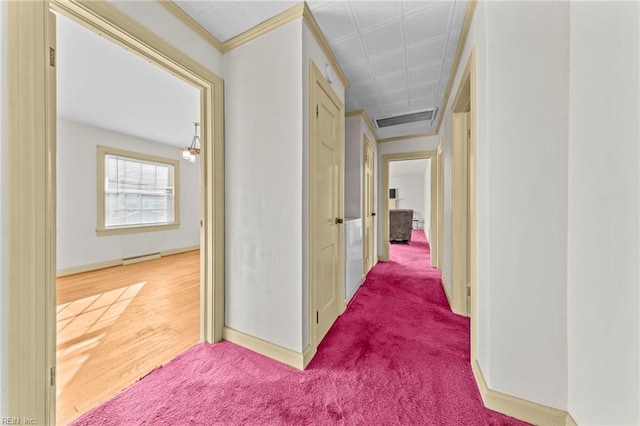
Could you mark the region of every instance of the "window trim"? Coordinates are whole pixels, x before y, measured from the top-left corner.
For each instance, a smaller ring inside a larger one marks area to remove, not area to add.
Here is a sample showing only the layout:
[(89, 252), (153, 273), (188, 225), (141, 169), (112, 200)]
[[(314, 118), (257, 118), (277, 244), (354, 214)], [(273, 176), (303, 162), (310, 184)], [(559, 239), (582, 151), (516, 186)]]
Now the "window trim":
[[(97, 236), (121, 235), (135, 233), (160, 231), (174, 229), (178, 229), (180, 225), (180, 218), (179, 214), (180, 208), (180, 181), (179, 177), (180, 163), (178, 159), (173, 159), (142, 153), (98, 145), (97, 148), (97, 224), (96, 232)], [(174, 222), (165, 224), (129, 225), (114, 227), (105, 227), (105, 187), (104, 183), (105, 175), (105, 157), (109, 154), (130, 158), (137, 160), (165, 164), (173, 166), (174, 182)]]

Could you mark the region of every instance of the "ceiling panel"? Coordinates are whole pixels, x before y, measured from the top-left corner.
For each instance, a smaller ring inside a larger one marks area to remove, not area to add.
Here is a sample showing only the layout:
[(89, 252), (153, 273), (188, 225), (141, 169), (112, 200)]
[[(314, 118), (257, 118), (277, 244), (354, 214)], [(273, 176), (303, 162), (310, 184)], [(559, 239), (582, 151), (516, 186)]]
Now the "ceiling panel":
[[(442, 105), (443, 95), (446, 89), (468, 5), (468, 0), (424, 0), (366, 1), (347, 0), (319, 1), (310, 0), (308, 5), (353, 88), (346, 90), (346, 107), (348, 111), (364, 108), (372, 119), (387, 115), (392, 111), (411, 112)], [(198, 0), (180, 0), (176, 3), (222, 42), (295, 4), (290, 1), (259, 1), (241, 2)], [(378, 130), (379, 137), (406, 136), (416, 129), (433, 128), (433, 122), (410, 126), (396, 126)]]
[(354, 15), (355, 15), (360, 30), (365, 30), (373, 26), (375, 26), (390, 20), (400, 19), (402, 15), (402, 2), (396, 1), (356, 1), (351, 3)]
[(378, 55), (393, 50), (401, 49), (403, 46), (402, 27), (401, 20), (397, 19), (369, 31), (362, 33), (362, 37), (366, 51), (371, 56)]

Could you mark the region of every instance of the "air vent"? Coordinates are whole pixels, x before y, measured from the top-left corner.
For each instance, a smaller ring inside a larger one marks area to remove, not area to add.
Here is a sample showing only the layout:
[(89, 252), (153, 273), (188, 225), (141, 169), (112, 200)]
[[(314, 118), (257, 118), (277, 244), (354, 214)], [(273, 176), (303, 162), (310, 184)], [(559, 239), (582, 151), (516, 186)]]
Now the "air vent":
[(401, 115), (396, 116), (377, 119), (374, 120), (377, 128), (381, 128), (399, 125), (412, 123), (424, 121), (430, 121), (434, 119), (437, 112), (437, 108), (433, 108), (433, 109), (417, 112)]

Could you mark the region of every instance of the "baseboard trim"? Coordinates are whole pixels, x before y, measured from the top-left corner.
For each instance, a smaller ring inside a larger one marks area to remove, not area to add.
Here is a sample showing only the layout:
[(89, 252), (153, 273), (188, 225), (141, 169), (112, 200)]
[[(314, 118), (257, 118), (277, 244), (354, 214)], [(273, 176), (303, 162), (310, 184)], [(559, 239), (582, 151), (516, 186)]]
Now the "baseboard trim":
[(222, 333), (222, 338), (230, 342), (265, 356), (272, 359), (300, 370), (304, 370), (305, 362), (309, 363), (315, 352), (312, 354), (306, 352), (310, 349), (308, 347), (303, 354), (253, 336), (228, 327), (224, 327)]
[(577, 422), (573, 418), (569, 413), (567, 413), (566, 424), (566, 426), (578, 426)]
[(477, 360), (473, 360), (472, 365), (473, 373), (485, 406), (490, 409), (536, 425), (563, 426), (576, 425), (572, 418), (567, 412), (503, 393), (489, 389)]
[(445, 276), (442, 276), (441, 281), (442, 286), (448, 302), (450, 307), (452, 310), (451, 299), (446, 281), (444, 277)]
[[(130, 261), (126, 263), (125, 259), (120, 258), (106, 261), (99, 262), (67, 268), (57, 270), (56, 275), (57, 278), (86, 272), (94, 271), (111, 267), (134, 263)], [(158, 258), (187, 252), (200, 249), (199, 245), (161, 251), (159, 256), (151, 256), (148, 258), (137, 257), (137, 262), (151, 260)]]
[(303, 354), (303, 369), (306, 368), (316, 354), (317, 352), (317, 348), (313, 347), (311, 346), (313, 345), (308, 345), (306, 349)]

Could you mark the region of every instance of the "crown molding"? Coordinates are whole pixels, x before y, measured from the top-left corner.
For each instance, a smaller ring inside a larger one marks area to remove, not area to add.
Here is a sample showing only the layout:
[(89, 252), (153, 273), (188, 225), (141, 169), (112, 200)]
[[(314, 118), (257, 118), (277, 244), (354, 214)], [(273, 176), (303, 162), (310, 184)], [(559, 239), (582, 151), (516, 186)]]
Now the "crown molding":
[(443, 99), (443, 104), (439, 111), (437, 124), (435, 134), (439, 133), (440, 127), (450, 98), (453, 85), (461, 59), (462, 54), (466, 41), (477, 3), (477, 0), (470, 0), (467, 9), (456, 51), (455, 58), (452, 66), (448, 84)]
[(199, 35), (216, 49), (220, 52), (223, 52), (223, 44), (214, 36), (209, 32), (193, 18), (189, 15), (172, 0), (155, 0), (159, 4), (175, 17), (177, 18), (188, 27)]
[(311, 32), (330, 62), (333, 69), (343, 85), (346, 90), (350, 85), (348, 80), (331, 49), (306, 2), (302, 2), (302, 16)]
[(356, 116), (360, 116), (364, 122), (365, 122), (374, 138), (375, 142), (377, 143), (380, 141), (376, 131), (372, 124), (372, 121), (368, 116), (365, 110), (361, 109), (360, 110), (350, 111), (352, 112), (347, 112), (345, 116), (347, 117), (347, 118)]
[(304, 9), (304, 3), (299, 3), (263, 22), (251, 28), (244, 32), (239, 34), (224, 42), (222, 52), (226, 53), (280, 27), (298, 18), (302, 17)]
[(405, 140), (418, 138), (425, 137), (437, 136), (437, 132), (428, 132), (426, 133), (420, 133), (416, 134), (397, 137), (394, 137), (382, 139), (377, 142), (379, 143), (384, 143), (401, 141)]

